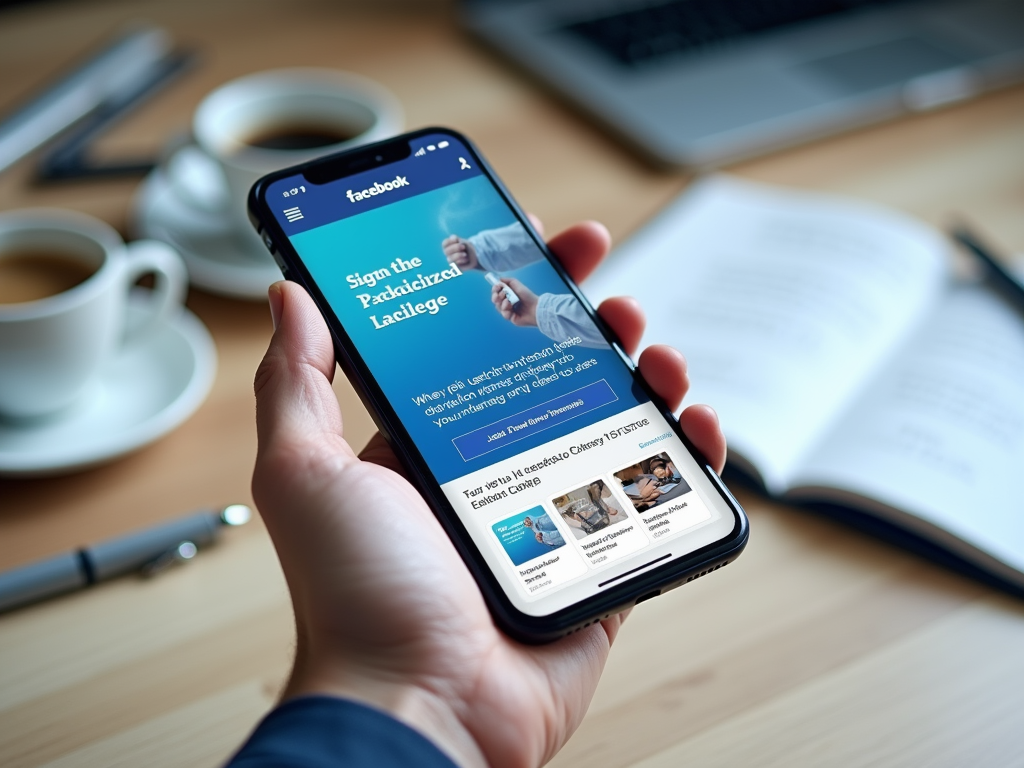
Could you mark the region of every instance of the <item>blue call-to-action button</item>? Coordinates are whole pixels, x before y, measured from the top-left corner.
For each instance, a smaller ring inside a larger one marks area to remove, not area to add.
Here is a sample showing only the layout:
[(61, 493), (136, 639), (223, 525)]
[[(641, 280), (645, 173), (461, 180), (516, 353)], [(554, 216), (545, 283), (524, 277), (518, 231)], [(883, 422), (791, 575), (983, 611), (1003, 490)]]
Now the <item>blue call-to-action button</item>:
[(602, 379), (591, 384), (487, 425), (455, 438), (451, 440), (465, 462), (563, 423), (579, 415), (616, 401), (617, 397), (607, 382)]

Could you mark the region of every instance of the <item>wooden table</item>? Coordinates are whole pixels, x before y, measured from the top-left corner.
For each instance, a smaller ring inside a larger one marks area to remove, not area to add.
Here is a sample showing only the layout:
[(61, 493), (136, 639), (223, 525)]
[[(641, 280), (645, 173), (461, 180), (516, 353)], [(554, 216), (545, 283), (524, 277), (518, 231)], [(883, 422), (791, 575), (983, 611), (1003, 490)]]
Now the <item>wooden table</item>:
[[(796, 765), (1024, 765), (1024, 605), (852, 531), (746, 493), (741, 496), (752, 518), (752, 544), (735, 566), (635, 610), (620, 638), (588, 717), (554, 764), (559, 766)], [(583, 217), (604, 220), (619, 239), (631, 232), (686, 186), (687, 176), (653, 171), (588, 123), (459, 34), (448, 3), (206, 2), (49, 2), (0, 12), (0, 111), (12, 106), (128, 19), (152, 19), (201, 52), (201, 64), (118, 127), (104, 142), (104, 153), (154, 152), (187, 126), (194, 106), (213, 86), (244, 73), (278, 66), (321, 65), (356, 71), (386, 84), (406, 106), (408, 126), (447, 123), (473, 135), (526, 207), (543, 217), (553, 232)], [(0, 617), (0, 765), (199, 766), (222, 762), (272, 703), (288, 668), (293, 636), (288, 598), (269, 539), (257, 521), (184, 567), (151, 581), (128, 579)], [(193, 290), (188, 305), (211, 328), (221, 366), (210, 398), (190, 421), (165, 439), (109, 466), (58, 479), (0, 481), (0, 567), (7, 567), (202, 507), (247, 501), (255, 444), (251, 379), (271, 332), (266, 304), (228, 300)], [(783, 152), (729, 169), (744, 177), (860, 196), (897, 207), (937, 224), (952, 211), (965, 213), (1002, 247), (1024, 253), (1024, 88), (1014, 88), (962, 105)], [(132, 180), (33, 186), (29, 161), (0, 176), (0, 209), (48, 204), (87, 211), (125, 230)], [(346, 382), (337, 385), (352, 443), (364, 443), (372, 424)]]

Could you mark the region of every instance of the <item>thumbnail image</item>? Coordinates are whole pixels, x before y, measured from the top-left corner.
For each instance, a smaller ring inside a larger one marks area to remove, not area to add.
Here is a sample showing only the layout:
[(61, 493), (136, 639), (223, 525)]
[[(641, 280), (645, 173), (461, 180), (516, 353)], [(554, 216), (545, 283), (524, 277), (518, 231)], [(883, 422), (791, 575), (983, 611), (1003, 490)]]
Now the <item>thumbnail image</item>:
[(692, 489), (682, 478), (668, 454), (663, 452), (642, 460), (613, 474), (621, 484), (624, 492), (633, 504), (637, 511), (644, 511), (684, 495)]
[[(532, 283), (523, 270), (535, 264), (544, 262), (544, 256), (522, 224), (517, 221), (502, 227), (486, 229), (473, 233), (451, 232), (440, 244), (448, 262), (459, 267), (465, 275), (476, 272), (484, 278), (483, 283), (498, 314), (517, 328), (533, 328), (554, 341), (562, 342), (571, 337), (576, 337), (580, 345), (587, 348), (608, 349), (607, 341), (579, 304), (570, 294), (555, 294), (550, 297), (554, 300), (537, 303), (536, 296), (543, 293), (542, 287)], [(533, 297), (532, 301), (522, 301), (521, 297)], [(522, 280), (530, 282), (532, 286), (524, 284)], [(501, 274), (507, 272), (517, 273), (513, 275)]]
[(513, 564), (517, 566), (542, 556), (563, 546), (565, 542), (555, 523), (541, 505), (537, 506), (504, 519), (492, 525), (492, 530)]
[(603, 480), (598, 479), (586, 485), (554, 498), (552, 502), (561, 516), (577, 539), (581, 539), (604, 528), (626, 520), (628, 516), (617, 499), (612, 494), (611, 490)]

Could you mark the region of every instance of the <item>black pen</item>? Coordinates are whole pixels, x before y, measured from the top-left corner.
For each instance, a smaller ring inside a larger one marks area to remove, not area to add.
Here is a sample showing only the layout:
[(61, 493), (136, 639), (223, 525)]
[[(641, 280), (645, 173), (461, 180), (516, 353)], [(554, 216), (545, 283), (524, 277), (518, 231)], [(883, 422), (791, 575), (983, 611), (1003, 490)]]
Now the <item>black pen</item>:
[(991, 250), (980, 242), (963, 224), (956, 224), (952, 230), (952, 237), (979, 260), (986, 268), (987, 275), (1000, 293), (1020, 307), (1024, 309), (1024, 284), (1010, 273), (992, 254)]
[(19, 567), (0, 574), (0, 613), (130, 573), (153, 574), (174, 563), (192, 559), (199, 548), (213, 543), (224, 525), (238, 526), (248, 522), (252, 513), (248, 506), (237, 504), (228, 506), (219, 511), (205, 511)]

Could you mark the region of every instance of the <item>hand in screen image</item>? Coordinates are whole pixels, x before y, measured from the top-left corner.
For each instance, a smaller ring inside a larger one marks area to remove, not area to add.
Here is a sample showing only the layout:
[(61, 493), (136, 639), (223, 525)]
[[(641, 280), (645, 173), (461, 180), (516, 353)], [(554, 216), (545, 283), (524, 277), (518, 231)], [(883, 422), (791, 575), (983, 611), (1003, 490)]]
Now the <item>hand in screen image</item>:
[[(502, 317), (519, 327), (538, 327), (537, 311), (539, 297), (518, 280), (514, 278), (502, 277), (498, 283), (492, 285), (491, 292), (491, 300)], [(510, 301), (507, 288), (511, 290), (518, 300), (514, 304)]]
[(576, 538), (584, 538), (609, 526), (628, 519), (627, 515), (614, 497), (604, 481), (599, 479), (587, 485), (569, 492), (552, 500), (556, 508)]
[(689, 492), (690, 488), (678, 472), (671, 459), (666, 453), (661, 453), (614, 474), (622, 484), (623, 490), (638, 511), (644, 511)]
[[(442, 241), (442, 248), (449, 263), (457, 264), (463, 271), (480, 270), (499, 279), (502, 284), (491, 284), (491, 299), (500, 315), (517, 327), (535, 327), (548, 338), (560, 342), (576, 337), (581, 339), (581, 346), (592, 348), (607, 348), (607, 343), (582, 306), (573, 295), (544, 293), (538, 296), (518, 279), (502, 276), (502, 272), (511, 271), (543, 260), (543, 255), (523, 225), (517, 222), (503, 227), (481, 231), (468, 238), (453, 234)], [(504, 286), (508, 286), (521, 301), (513, 302)]]
[(442, 248), (449, 263), (458, 265), (462, 271), (476, 270), (480, 269), (475, 247), (472, 242), (456, 235), (451, 235), (442, 242)]
[(534, 533), (535, 540), (550, 547), (555, 548), (562, 546), (565, 542), (554, 523), (546, 515), (535, 519), (530, 517), (526, 517), (523, 522), (524, 526), (532, 530)]
[[(336, 367), (332, 337), (314, 303), (297, 283), (281, 282), (271, 287), (269, 297), (276, 330), (255, 379), (259, 447), (253, 477), (253, 495), (274, 544), (292, 597), (297, 631), (294, 664), (281, 701), (309, 695), (341, 697), (368, 704), (414, 727), (461, 765), (538, 766), (550, 760), (578, 726), (590, 702), (624, 615), (614, 616), (545, 646), (525, 646), (497, 630), (476, 583), (426, 502), (406, 478), (397, 459), (381, 436), (376, 434), (359, 455), (346, 440), (343, 417), (331, 383)], [(609, 237), (601, 225), (584, 223), (552, 239), (551, 246), (574, 279), (584, 279), (607, 252)], [(684, 358), (669, 347), (654, 346), (639, 356), (639, 370), (670, 408), (677, 408), (688, 388)], [(680, 417), (685, 434), (719, 471), (724, 463), (726, 447), (713, 410), (705, 406), (689, 406)], [(619, 297), (604, 302), (598, 310), (632, 355), (637, 349), (645, 322), (635, 301)]]

